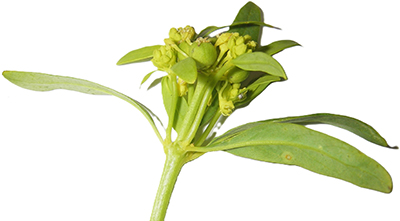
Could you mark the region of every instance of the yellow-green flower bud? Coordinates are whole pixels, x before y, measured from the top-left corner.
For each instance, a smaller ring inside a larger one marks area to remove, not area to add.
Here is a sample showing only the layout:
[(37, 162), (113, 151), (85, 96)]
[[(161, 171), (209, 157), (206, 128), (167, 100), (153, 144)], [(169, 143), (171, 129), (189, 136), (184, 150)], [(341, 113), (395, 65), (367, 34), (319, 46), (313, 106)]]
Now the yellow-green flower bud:
[(178, 31), (181, 37), (181, 42), (185, 41), (187, 42), (191, 42), (196, 34), (194, 28), (190, 26), (186, 26), (185, 28), (179, 28)]
[(169, 39), (170, 39), (175, 43), (179, 42), (180, 40), (181, 42), (182, 37), (181, 35), (176, 28), (171, 28), (169, 32)]
[(232, 84), (226, 80), (221, 82), (220, 83), (216, 88), (218, 92), (218, 96), (220, 111), (224, 116), (228, 116), (233, 112), (235, 108), (234, 104), (246, 98), (247, 89), (245, 88), (240, 89), (240, 83), (236, 83)]
[(248, 46), (244, 44), (240, 44), (236, 46), (233, 46), (230, 51), (232, 58), (234, 58), (238, 57), (238, 56), (248, 52), (247, 47)]
[(209, 42), (205, 41), (201, 42), (201, 40), (194, 42), (190, 47), (189, 56), (193, 58), (196, 62), (197, 66), (197, 68), (201, 70), (206, 69), (212, 65), (216, 61), (217, 57), (217, 51), (215, 47)]
[(219, 101), (220, 103), (220, 111), (222, 115), (227, 116), (231, 115), (235, 107), (234, 106), (232, 101), (223, 99)]
[(176, 62), (177, 56), (176, 57), (176, 52), (171, 46), (167, 45), (165, 46), (161, 46), (157, 51), (156, 49), (153, 53), (153, 59), (151, 60), (156, 67), (160, 70), (164, 71), (168, 71)]
[(235, 67), (228, 73), (227, 78), (228, 79), (230, 83), (237, 84), (239, 84), (245, 80), (246, 80), (249, 74), (249, 72), (247, 71), (245, 71), (239, 68)]
[(226, 32), (228, 33), (223, 33), (218, 36), (217, 37), (217, 42), (216, 40), (215, 45), (216, 47), (227, 43), (229, 40), (229, 39), (233, 37), (233, 38), (239, 36), (239, 33), (230, 33)]
[(179, 96), (185, 96), (188, 91), (187, 82), (184, 81), (180, 78), (178, 78), (177, 87), (178, 85)]
[(252, 51), (255, 50), (257, 45), (256, 42), (252, 41), (251, 41), (246, 44), (249, 51), (250, 50)]

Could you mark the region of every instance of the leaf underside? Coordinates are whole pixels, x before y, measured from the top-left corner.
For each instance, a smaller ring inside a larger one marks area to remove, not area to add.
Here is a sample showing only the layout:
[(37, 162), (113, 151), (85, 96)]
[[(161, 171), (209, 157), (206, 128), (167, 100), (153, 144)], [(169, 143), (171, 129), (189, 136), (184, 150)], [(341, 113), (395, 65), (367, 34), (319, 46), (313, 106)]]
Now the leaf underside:
[(99, 95), (112, 95), (126, 101), (135, 107), (144, 115), (151, 125), (159, 138), (160, 139), (161, 137), (153, 119), (154, 118), (161, 122), (157, 116), (149, 109), (145, 106), (139, 102), (121, 93), (109, 88), (96, 83), (91, 82), (86, 80), (69, 77), (45, 74), (41, 73), (31, 72), (9, 71), (4, 71), (3, 76), (11, 82), (23, 88), (36, 91), (49, 91), (57, 89), (64, 89), (88, 94)]
[(161, 47), (161, 45), (155, 45), (153, 46), (149, 46), (138, 49), (131, 51), (122, 57), (117, 63), (117, 65), (122, 65), (132, 63), (136, 63), (140, 62), (149, 61), (153, 56), (153, 52)]

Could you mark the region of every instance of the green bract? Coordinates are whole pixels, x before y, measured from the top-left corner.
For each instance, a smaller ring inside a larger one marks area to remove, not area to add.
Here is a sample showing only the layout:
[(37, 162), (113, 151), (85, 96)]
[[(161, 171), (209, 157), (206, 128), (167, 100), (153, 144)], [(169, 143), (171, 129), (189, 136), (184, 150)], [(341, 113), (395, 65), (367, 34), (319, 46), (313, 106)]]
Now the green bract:
[(209, 68), (216, 61), (217, 57), (217, 51), (215, 47), (209, 42), (202, 40), (197, 40), (197, 41), (191, 44), (189, 48), (189, 56), (196, 60), (197, 65), (198, 69), (202, 69), (201, 70)]
[[(165, 137), (162, 136), (154, 121), (159, 119), (147, 107), (135, 100), (112, 89), (89, 81), (73, 78), (30, 72), (4, 71), (3, 76), (13, 83), (21, 87), (37, 91), (48, 91), (56, 89), (64, 89), (98, 95), (113, 95), (132, 104), (144, 115), (151, 125), (162, 145), (166, 156), (165, 165), (151, 216), (151, 221), (160, 221), (164, 220), (171, 195), (180, 170), (184, 165), (208, 152), (223, 151), (238, 156), (261, 161), (299, 166), (314, 172), (344, 180), (359, 186), (386, 193), (391, 193), (393, 187), (391, 177), (384, 167), (349, 144), (320, 132), (304, 127), (309, 124), (328, 124), (345, 129), (375, 144), (392, 149), (399, 149), (389, 146), (384, 138), (369, 125), (353, 118), (325, 113), (268, 120), (250, 123), (234, 128), (215, 138), (214, 128), (218, 123), (223, 124), (228, 117), (240, 108), (246, 107), (272, 83), (288, 80), (287, 75), (278, 61), (272, 56), (299, 43), (289, 40), (276, 41), (264, 46), (260, 44), (262, 27), (277, 28), (264, 23), (262, 10), (250, 1), (239, 12), (232, 24), (227, 26), (209, 26), (197, 34), (192, 26), (181, 28), (171, 28), (163, 45), (148, 46), (129, 52), (118, 61), (118, 65), (147, 61), (151, 60), (157, 70), (165, 72), (164, 76), (154, 81), (150, 88), (160, 83), (164, 108), (168, 116)], [(154, 70), (142, 78), (142, 84), (149, 79)], [(229, 31), (214, 34), (212, 33), (229, 26)], [(177, 136), (172, 136), (174, 130)]]

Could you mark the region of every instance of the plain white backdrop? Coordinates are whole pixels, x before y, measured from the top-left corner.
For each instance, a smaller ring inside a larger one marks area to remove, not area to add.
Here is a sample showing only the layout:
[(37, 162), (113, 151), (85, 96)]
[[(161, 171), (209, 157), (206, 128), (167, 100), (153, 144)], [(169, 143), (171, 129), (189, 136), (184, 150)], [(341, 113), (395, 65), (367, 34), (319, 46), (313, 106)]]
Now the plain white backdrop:
[[(116, 97), (88, 95), (70, 91), (34, 92), (19, 88), (1, 77), (0, 84), (0, 221), (32, 221), (149, 220), (164, 161), (162, 147), (145, 119), (134, 107)], [(221, 128), (221, 132), (250, 121), (323, 112), (352, 116), (369, 123), (383, 135), (391, 145), (400, 145), (399, 126), (400, 43), (398, 1), (272, 1), (254, 1), (264, 10), (265, 22), (282, 28), (282, 30), (264, 29), (263, 44), (283, 39), (295, 40), (304, 46), (289, 49), (275, 56), (287, 72), (288, 81), (272, 85), (248, 107), (234, 113)], [(193, 26), (199, 31), (209, 25), (223, 26), (231, 23), (239, 10), (247, 1), (84, 1), (14, 1), (0, 2), (0, 71), (9, 70), (40, 72), (86, 79), (115, 89), (143, 103), (166, 121), (159, 86), (147, 92), (148, 83), (139, 90), (139, 84), (143, 76), (154, 69), (151, 63), (117, 66), (116, 62), (129, 51), (145, 46), (162, 44), (171, 27)], [(312, 127), (343, 139), (383, 165), (393, 177), (394, 187), (391, 195), (361, 188), (346, 182), (313, 173), (298, 167), (259, 162), (238, 157), (222, 152), (207, 154), (184, 167), (176, 184), (166, 219), (172, 221), (310, 220), (399, 220), (398, 207), (400, 200), (400, 152), (374, 145), (348, 132), (328, 126)], [(158, 72), (153, 79), (162, 75)]]

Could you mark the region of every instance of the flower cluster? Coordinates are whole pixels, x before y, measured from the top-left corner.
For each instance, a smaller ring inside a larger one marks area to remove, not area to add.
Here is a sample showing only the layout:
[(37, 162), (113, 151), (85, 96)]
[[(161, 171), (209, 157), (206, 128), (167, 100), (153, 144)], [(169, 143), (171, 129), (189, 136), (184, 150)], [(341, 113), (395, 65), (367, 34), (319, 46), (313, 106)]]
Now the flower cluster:
[[(169, 32), (169, 38), (164, 40), (165, 44), (153, 52), (153, 59), (151, 60), (158, 70), (177, 75), (177, 86), (180, 97), (187, 95), (188, 89), (188, 82), (185, 81), (185, 77), (179, 73), (174, 73), (174, 66), (185, 59), (190, 58), (194, 60), (197, 75), (202, 74), (210, 77), (214, 76), (223, 66), (239, 56), (246, 53), (251, 53), (256, 48), (256, 44), (249, 35), (241, 36), (237, 33), (233, 33), (227, 32), (219, 34), (214, 37), (198, 37), (193, 27), (187, 26), (183, 28), (171, 28)], [(233, 111), (235, 102), (245, 99), (247, 90), (246, 88), (241, 88), (241, 84), (249, 75), (248, 71), (243, 70), (237, 67), (234, 67), (219, 77), (215, 88), (218, 94), (220, 113), (225, 116), (229, 116)]]

